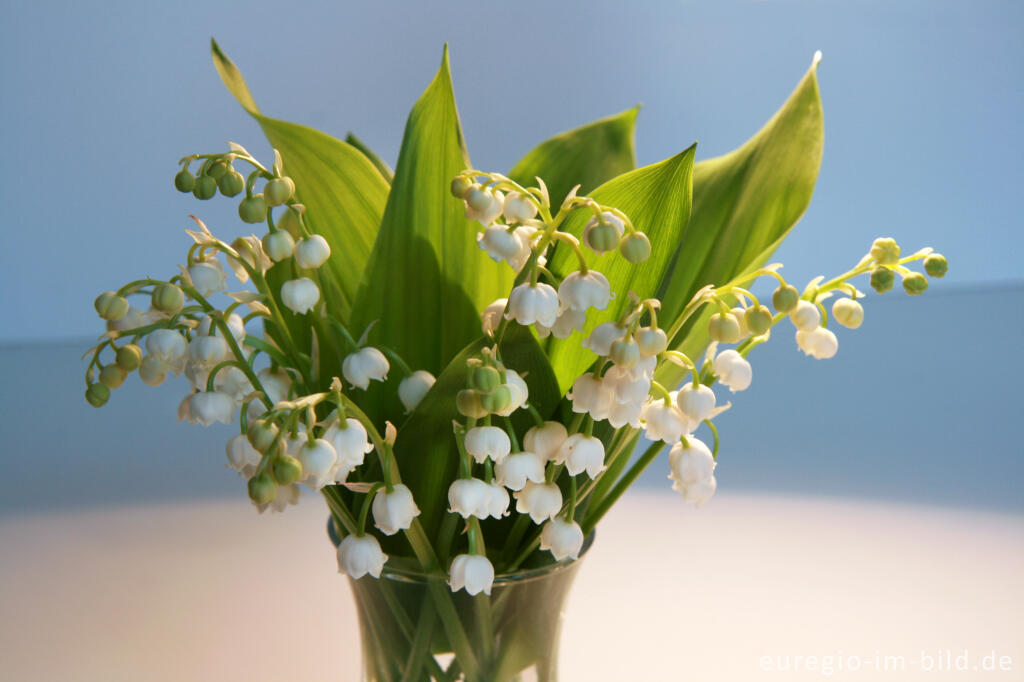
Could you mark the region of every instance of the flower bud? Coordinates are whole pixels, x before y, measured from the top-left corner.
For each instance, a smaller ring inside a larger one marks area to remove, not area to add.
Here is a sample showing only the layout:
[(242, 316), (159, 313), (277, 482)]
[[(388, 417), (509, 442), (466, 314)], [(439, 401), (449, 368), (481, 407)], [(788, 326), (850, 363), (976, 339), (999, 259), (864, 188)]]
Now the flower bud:
[[(315, 234), (310, 237), (302, 240), (297, 243), (294, 248), (294, 252), (296, 263), (300, 268), (311, 269), (317, 269), (327, 261), (331, 254), (330, 246), (324, 237), (318, 234)], [(285, 232), (282, 234), (289, 234)]]
[(277, 206), (285, 203), (291, 198), (295, 190), (294, 182), (286, 176), (268, 181), (264, 188), (264, 195), (267, 205), (272, 206)]
[(502, 213), (504, 196), (500, 191), (482, 188), (478, 185), (474, 185), (465, 193), (466, 207), (466, 217), (471, 220), (476, 220), (486, 227), (490, 225)]
[(457, 409), (461, 415), (475, 419), (484, 418), (488, 413), (483, 407), (479, 391), (467, 389), (458, 392), (456, 396), (456, 403)]
[(227, 173), (229, 166), (228, 162), (221, 158), (209, 165), (206, 170), (205, 174), (215, 180), (219, 180)]
[(320, 298), (320, 291), (315, 282), (308, 278), (303, 277), (283, 283), (281, 289), (281, 302), (296, 314), (304, 314), (311, 311)]
[(277, 497), (278, 486), (269, 472), (264, 472), (248, 480), (248, 493), (251, 500), (258, 505), (270, 504)]
[(710, 318), (708, 326), (708, 332), (711, 339), (723, 343), (737, 343), (740, 339), (740, 326), (738, 320), (730, 311), (729, 313), (715, 313)]
[(92, 383), (87, 388), (85, 395), (87, 402), (94, 407), (101, 407), (109, 400), (110, 392), (109, 388), (105, 385), (101, 383)]
[(278, 426), (274, 423), (263, 420), (255, 420), (249, 424), (246, 435), (250, 443), (258, 452), (265, 453), (267, 452), (276, 438), (279, 430)]
[(612, 343), (610, 349), (609, 356), (616, 365), (624, 369), (629, 369), (636, 366), (640, 360), (640, 350), (638, 345), (632, 337), (627, 336), (617, 340)]
[(755, 335), (762, 335), (770, 329), (772, 322), (772, 315), (769, 309), (763, 305), (748, 308), (744, 316), (745, 323), (750, 332)]
[(893, 265), (897, 263), (899, 259), (901, 250), (897, 242), (891, 238), (877, 238), (873, 243), (870, 249), (870, 256), (880, 264), (885, 265)]
[(201, 175), (196, 178), (192, 191), (193, 195), (198, 199), (203, 200), (211, 199), (216, 194), (217, 188), (217, 184), (216, 180), (208, 175)]
[(946, 273), (948, 269), (948, 263), (945, 257), (937, 253), (932, 253), (925, 258), (924, 263), (925, 270), (929, 276), (937, 278), (942, 278)]
[(468, 178), (460, 175), (452, 179), (450, 186), (450, 190), (453, 196), (460, 199), (463, 199), (468, 191), (473, 185), (472, 181)]
[(298, 459), (286, 454), (283, 454), (276, 458), (272, 466), (274, 479), (281, 485), (289, 485), (298, 481), (303, 472), (302, 466)]
[(140, 366), (142, 359), (142, 352), (139, 346), (132, 344), (128, 344), (116, 350), (115, 360), (117, 365), (126, 372), (130, 372), (136, 370)]
[(125, 371), (115, 364), (108, 364), (101, 369), (99, 375), (99, 381), (104, 385), (110, 389), (115, 389), (121, 386), (127, 375)]
[(185, 166), (174, 176), (174, 185), (177, 190), (183, 193), (187, 193), (192, 191), (195, 184), (195, 178)]
[(261, 242), (265, 253), (269, 256), (272, 261), (279, 262), (292, 256), (295, 250), (295, 244), (294, 240), (289, 232), (278, 229), (276, 231), (267, 233), (263, 238)]
[(490, 413), (498, 413), (507, 409), (512, 401), (512, 394), (510, 388), (503, 383), (492, 391), (480, 394), (481, 404), (484, 409)]
[(123, 297), (114, 292), (109, 291), (101, 294), (95, 299), (94, 306), (97, 312), (102, 319), (110, 321), (117, 321), (125, 317), (129, 309), (129, 302)]
[(232, 169), (223, 175), (218, 181), (218, 187), (222, 195), (228, 197), (233, 197), (244, 191), (245, 179), (241, 173)]
[(247, 223), (259, 223), (266, 220), (268, 207), (262, 194), (254, 194), (247, 197), (240, 202), (238, 212), (241, 220)]
[(151, 303), (153, 308), (169, 315), (173, 315), (179, 312), (184, 306), (184, 296), (182, 291), (178, 286), (168, 283), (163, 283), (156, 286), (153, 291), (151, 298)]
[(620, 253), (627, 261), (634, 264), (638, 264), (645, 261), (650, 257), (651, 251), (651, 245), (648, 237), (642, 232), (636, 231), (624, 237), (619, 246)]
[(667, 347), (668, 341), (666, 333), (661, 328), (645, 327), (637, 330), (635, 337), (641, 357), (653, 357), (664, 351)]
[(436, 381), (436, 378), (430, 373), (424, 370), (417, 370), (407, 377), (403, 378), (398, 387), (398, 395), (400, 400), (407, 412), (413, 411), (420, 403)]
[(800, 297), (798, 290), (790, 284), (782, 284), (773, 294), (772, 299), (773, 305), (778, 312), (783, 313), (789, 313), (796, 307)]
[(870, 277), (870, 284), (875, 291), (881, 294), (887, 292), (893, 288), (895, 280), (895, 275), (892, 270), (883, 266), (878, 266), (872, 270)]
[(861, 304), (851, 298), (844, 297), (836, 300), (833, 305), (832, 310), (833, 318), (840, 324), (851, 329), (855, 329), (862, 325), (864, 317), (864, 312)]
[(925, 291), (928, 287), (928, 280), (922, 273), (913, 272), (903, 278), (903, 286), (907, 294), (912, 295), (919, 295)]
[(618, 247), (620, 240), (625, 228), (623, 221), (617, 216), (610, 212), (603, 212), (600, 216), (592, 218), (583, 229), (583, 242), (593, 251), (600, 254), (613, 250)]
[(469, 374), (469, 383), (471, 387), (483, 392), (490, 392), (497, 388), (501, 383), (500, 373), (496, 368), (488, 366), (479, 366), (471, 370)]
[(809, 331), (813, 330), (821, 324), (821, 313), (816, 304), (806, 300), (800, 300), (797, 305), (789, 315), (791, 321), (798, 330)]
[(143, 359), (139, 367), (139, 378), (146, 384), (150, 386), (158, 386), (165, 381), (168, 369), (166, 365), (158, 358), (148, 353)]

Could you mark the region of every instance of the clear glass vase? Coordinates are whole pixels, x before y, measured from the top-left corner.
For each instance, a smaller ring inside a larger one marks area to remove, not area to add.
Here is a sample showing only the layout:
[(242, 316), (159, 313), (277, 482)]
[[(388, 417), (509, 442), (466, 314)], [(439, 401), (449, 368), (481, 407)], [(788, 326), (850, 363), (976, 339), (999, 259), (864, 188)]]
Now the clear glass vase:
[[(390, 560), (380, 579), (368, 577), (349, 581), (358, 608), (363, 660), (363, 679), (367, 682), (399, 682), (413, 680), (464, 680), (468, 682), (555, 681), (558, 676), (558, 651), (563, 608), (581, 560), (569, 560), (546, 566), (496, 576), (490, 595), (469, 596), (464, 590), (453, 594), (442, 575), (427, 575), (402, 566), (399, 560)], [(584, 554), (592, 542), (592, 535), (584, 546)]]

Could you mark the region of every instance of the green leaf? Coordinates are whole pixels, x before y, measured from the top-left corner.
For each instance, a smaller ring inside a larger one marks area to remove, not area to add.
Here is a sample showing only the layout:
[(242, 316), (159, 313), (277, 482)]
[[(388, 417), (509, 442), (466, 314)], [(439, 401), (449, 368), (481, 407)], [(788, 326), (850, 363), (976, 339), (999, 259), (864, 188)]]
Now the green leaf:
[(389, 184), (392, 182), (394, 173), (390, 166), (385, 162), (360, 139), (351, 132), (347, 134), (345, 141), (360, 150), (374, 165)]
[(325, 297), (331, 314), (343, 321), (347, 321), (365, 267), (372, 249), (384, 210), (389, 190), (388, 182), (370, 159), (356, 147), (311, 128), (267, 117), (261, 114), (238, 68), (221, 50), (216, 41), (211, 41), (213, 60), (224, 84), (245, 110), (257, 120), (272, 146), (281, 152), (288, 175), (296, 182), (297, 199), (307, 207), (305, 218), (311, 229), (325, 237), (332, 246), (332, 253), (326, 269), (336, 284), (332, 297)]
[[(476, 246), (478, 224), (465, 219), (463, 203), (450, 195), (450, 179), (470, 166), (452, 90), (446, 46), (441, 66), (432, 83), (414, 106), (408, 120), (394, 178), (381, 226), (353, 308), (351, 327), (356, 334), (373, 321), (377, 321), (369, 343), (386, 345), (399, 353), (413, 369), (424, 369), (436, 374), (469, 342), (481, 335), (479, 312), (494, 300), (505, 296), (514, 277), (507, 265), (494, 263)], [(374, 390), (367, 394), (365, 408), (375, 419), (396, 413), (397, 400)]]
[(548, 187), (552, 203), (557, 207), (573, 186), (582, 185), (580, 193), (584, 194), (608, 180), (635, 168), (634, 137), (635, 120), (640, 106), (557, 135), (541, 143), (516, 164), (508, 174), (510, 178), (525, 186), (533, 185), (537, 176), (541, 177)]
[[(708, 284), (723, 284), (734, 277), (762, 266), (806, 210), (814, 189), (821, 161), (824, 138), (824, 122), (818, 86), (816, 57), (809, 70), (786, 102), (759, 132), (741, 147), (726, 155), (698, 163), (693, 173), (693, 213), (679, 245), (671, 273), (661, 286), (663, 326), (676, 318), (698, 289)], [(705, 314), (686, 326), (676, 345), (687, 349), (690, 354), (699, 353), (707, 343)], [(673, 367), (658, 374), (674, 385), (684, 372)]]
[[(405, 484), (409, 486), (422, 512), (420, 520), (429, 536), (434, 537), (447, 507), (447, 489), (457, 472), (458, 454), (453, 435), (453, 420), (462, 420), (457, 411), (455, 395), (467, 386), (467, 359), (479, 356), (481, 349), (491, 342), (480, 337), (461, 351), (439, 375), (435, 384), (399, 430), (395, 446), (395, 455)], [(499, 347), (504, 364), (522, 375), (528, 386), (530, 403), (544, 416), (552, 414), (558, 405), (561, 397), (557, 382), (546, 357), (533, 336), (526, 328), (516, 326), (508, 329)], [(529, 425), (520, 423), (515, 426), (522, 434)], [(522, 409), (515, 417), (522, 419), (530, 419)]]
[[(617, 251), (598, 256), (585, 249), (587, 265), (606, 276), (616, 297), (605, 311), (590, 311), (584, 335), (600, 323), (619, 318), (629, 303), (627, 293), (631, 290), (642, 298), (653, 297), (675, 253), (675, 248), (690, 216), (694, 156), (696, 144), (675, 156), (661, 162), (635, 170), (610, 180), (588, 194), (601, 204), (618, 208), (626, 214), (637, 229), (646, 233), (652, 245), (651, 257), (638, 266), (627, 262)], [(577, 377), (598, 357), (580, 345), (581, 338), (575, 334), (567, 340), (548, 338), (547, 352), (563, 393)], [(558, 246), (548, 268), (561, 278), (578, 267), (578, 260), (571, 250)], [(576, 210), (567, 221), (562, 229), (579, 235), (592, 214), (586, 210)]]

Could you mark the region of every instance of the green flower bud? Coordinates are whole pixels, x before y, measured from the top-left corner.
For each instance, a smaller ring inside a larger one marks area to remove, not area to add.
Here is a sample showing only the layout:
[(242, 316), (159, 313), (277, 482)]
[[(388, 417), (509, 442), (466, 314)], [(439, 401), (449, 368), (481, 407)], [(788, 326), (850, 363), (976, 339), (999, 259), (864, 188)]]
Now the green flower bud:
[(631, 337), (627, 336), (616, 341), (611, 344), (609, 356), (615, 364), (624, 369), (629, 369), (636, 366), (640, 360), (640, 349), (636, 341)]
[(274, 480), (269, 472), (264, 472), (252, 478), (248, 481), (248, 493), (251, 500), (257, 504), (268, 504), (276, 498), (278, 485)]
[(242, 174), (234, 170), (230, 170), (218, 180), (218, 186), (221, 193), (227, 197), (234, 197), (243, 191), (245, 183), (245, 179)]
[(259, 223), (266, 220), (267, 212), (267, 205), (262, 194), (255, 194), (242, 200), (238, 210), (240, 218), (245, 222), (250, 223)]
[(486, 393), (495, 390), (501, 383), (501, 379), (499, 371), (493, 367), (485, 366), (481, 366), (471, 370), (470, 377), (470, 383), (472, 387)]
[(266, 202), (269, 206), (277, 206), (283, 204), (293, 196), (295, 188), (294, 183), (289, 177), (283, 177), (268, 181), (264, 189), (264, 194)]
[(657, 355), (665, 350), (668, 344), (668, 339), (666, 333), (660, 328), (645, 327), (637, 330), (635, 337), (641, 356), (650, 357)]
[(105, 386), (110, 389), (116, 389), (123, 383), (127, 375), (125, 371), (115, 364), (108, 364), (101, 369), (99, 375), (99, 381)]
[(456, 397), (457, 408), (460, 414), (467, 417), (477, 419), (482, 418), (488, 414), (482, 404), (480, 392), (470, 389), (466, 389), (459, 392)]
[(229, 164), (223, 158), (210, 164), (207, 168), (205, 174), (216, 181), (218, 181), (228, 172)]
[(772, 299), (773, 305), (777, 312), (787, 314), (796, 308), (798, 302), (800, 297), (798, 290), (790, 284), (782, 284), (773, 294)]
[(288, 485), (296, 482), (302, 476), (302, 467), (300, 462), (295, 458), (285, 454), (276, 458), (272, 466), (274, 479), (281, 485)]
[(872, 270), (870, 277), (870, 284), (876, 292), (883, 294), (893, 288), (895, 280), (895, 275), (890, 269), (883, 266), (878, 266)]
[(292, 256), (294, 252), (295, 244), (294, 240), (288, 231), (277, 230), (265, 235), (262, 240), (262, 246), (268, 257), (275, 262), (279, 262)]
[(142, 358), (142, 352), (139, 346), (132, 344), (128, 344), (116, 350), (115, 360), (117, 365), (126, 372), (130, 372), (135, 370), (140, 366)]
[(450, 188), (453, 195), (454, 196), (461, 199), (465, 197), (466, 194), (473, 184), (470, 179), (464, 176), (456, 176), (451, 182)]
[(836, 300), (832, 307), (833, 318), (840, 324), (851, 329), (855, 329), (861, 326), (864, 318), (864, 312), (860, 303), (850, 298), (843, 297)]
[(156, 286), (153, 291), (151, 298), (151, 303), (154, 309), (169, 315), (173, 315), (179, 312), (184, 306), (184, 296), (182, 291), (178, 286), (168, 283), (163, 283)]
[(301, 231), (299, 219), (299, 214), (293, 207), (286, 207), (283, 211), (278, 219), (276, 226), (278, 230), (283, 230), (290, 234), (295, 239), (299, 239), (301, 235)]
[(596, 252), (602, 253), (613, 250), (620, 244), (620, 234), (615, 225), (609, 222), (597, 222), (585, 235), (584, 241), (590, 249)]
[(94, 302), (94, 306), (97, 312), (102, 319), (110, 321), (117, 321), (123, 318), (127, 313), (129, 309), (129, 302), (123, 297), (114, 292), (109, 291), (103, 293), (96, 298)]
[(908, 295), (921, 295), (928, 287), (928, 279), (921, 273), (914, 272), (903, 278), (903, 286)]
[(184, 193), (192, 192), (195, 184), (195, 178), (185, 166), (174, 176), (174, 185), (177, 190)]
[(94, 383), (89, 385), (85, 393), (85, 397), (88, 403), (94, 407), (102, 407), (108, 400), (110, 395), (110, 391), (108, 387), (101, 383)]
[(708, 332), (711, 339), (723, 343), (737, 343), (740, 339), (740, 326), (738, 321), (732, 313), (716, 313), (711, 316), (708, 326)]
[(924, 263), (925, 270), (929, 276), (937, 278), (942, 278), (946, 273), (948, 269), (948, 263), (944, 256), (937, 253), (933, 253), (925, 258)]
[(744, 318), (747, 327), (753, 335), (761, 335), (765, 333), (770, 329), (772, 322), (772, 315), (769, 309), (765, 305), (760, 305), (756, 307), (752, 306), (745, 311)]
[(511, 404), (512, 396), (510, 389), (507, 385), (502, 384), (490, 392), (480, 394), (481, 405), (486, 412), (495, 413), (505, 410)]
[(891, 238), (878, 238), (873, 243), (870, 249), (870, 254), (879, 264), (886, 265), (893, 265), (897, 263), (899, 259), (901, 250), (897, 242)]
[(196, 180), (192, 192), (197, 199), (204, 200), (210, 199), (216, 194), (217, 188), (217, 181), (207, 175), (200, 175)]
[(277, 436), (279, 429), (276, 424), (262, 420), (255, 420), (249, 424), (247, 432), (247, 437), (251, 445), (258, 451), (265, 454), (269, 449)]
[(637, 231), (627, 235), (621, 240), (619, 247), (621, 255), (630, 263), (637, 264), (645, 261), (650, 257), (651, 251), (651, 245), (647, 236), (642, 232)]

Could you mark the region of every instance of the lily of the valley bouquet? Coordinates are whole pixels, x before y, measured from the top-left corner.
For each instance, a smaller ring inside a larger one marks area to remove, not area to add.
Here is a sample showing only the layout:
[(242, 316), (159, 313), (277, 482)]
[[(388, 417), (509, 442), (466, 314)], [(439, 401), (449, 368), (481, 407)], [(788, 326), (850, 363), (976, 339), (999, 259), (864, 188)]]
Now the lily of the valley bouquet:
[[(263, 129), (276, 151), (272, 163), (261, 162), (240, 146), (183, 158), (173, 184), (198, 198), (234, 197), (241, 220), (256, 226), (254, 235), (223, 242), (196, 217), (183, 265), (168, 280), (139, 279), (95, 300), (109, 330), (89, 354), (86, 399), (100, 407), (133, 370), (154, 387), (183, 372), (189, 385), (177, 418), (205, 425), (221, 422), (239, 427), (227, 443), (227, 462), (243, 476), (256, 509), (282, 512), (312, 491), (326, 499), (339, 568), (352, 577), (364, 628), (364, 668), (367, 679), (505, 679), (551, 665), (552, 653), (536, 635), (557, 636), (558, 589), (537, 603), (554, 613), (555, 627), (523, 626), (528, 590), (515, 588), (573, 563), (585, 550), (595, 526), (644, 469), (657, 460), (684, 501), (702, 505), (715, 493), (719, 438), (713, 421), (752, 381), (751, 353), (774, 334), (816, 359), (835, 356), (841, 327), (856, 329), (865, 317), (855, 280), (863, 275), (878, 294), (893, 288), (897, 277), (908, 294), (923, 293), (929, 280), (908, 267), (917, 260), (932, 277), (942, 277), (947, 262), (928, 248), (905, 257), (895, 240), (880, 237), (849, 271), (796, 288), (767, 258), (807, 208), (824, 144), (815, 62), (786, 103), (756, 136), (727, 156), (694, 164), (695, 145), (650, 167), (633, 168), (634, 109), (555, 137), (534, 148), (506, 174), (473, 167), (466, 152), (445, 55), (440, 71), (410, 113), (395, 173), (353, 136), (345, 141), (261, 114), (234, 64), (214, 45), (214, 61), (225, 84)], [(429, 654), (453, 653), (446, 666)], [(407, 590), (419, 580), (422, 598)], [(761, 300), (752, 292), (770, 282)]]

